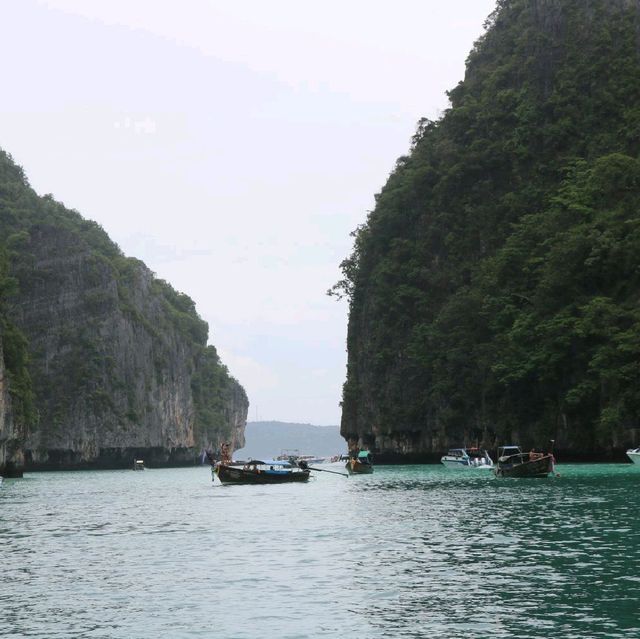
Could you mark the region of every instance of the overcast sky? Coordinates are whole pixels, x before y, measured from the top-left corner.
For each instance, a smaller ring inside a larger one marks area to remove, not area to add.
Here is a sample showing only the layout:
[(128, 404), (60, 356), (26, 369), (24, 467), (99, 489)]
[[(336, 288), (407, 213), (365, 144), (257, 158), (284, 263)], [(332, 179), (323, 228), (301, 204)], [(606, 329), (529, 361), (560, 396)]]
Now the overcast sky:
[(249, 419), (339, 424), (341, 387), (345, 377), (347, 305), (324, 294), (339, 277), (339, 262), (351, 252), (350, 231), (364, 221), (398, 156), (405, 154), (419, 117), (437, 118), (447, 106), (445, 92), (463, 78), (465, 60), (496, 0), (305, 1), (301, 0), (4, 0), (0, 12), (0, 52), (3, 62), (0, 95), (0, 144), (25, 170), (36, 192), (47, 193), (102, 225), (126, 254), (140, 258), (159, 276), (193, 299), (225, 364), (246, 389), (251, 403)]

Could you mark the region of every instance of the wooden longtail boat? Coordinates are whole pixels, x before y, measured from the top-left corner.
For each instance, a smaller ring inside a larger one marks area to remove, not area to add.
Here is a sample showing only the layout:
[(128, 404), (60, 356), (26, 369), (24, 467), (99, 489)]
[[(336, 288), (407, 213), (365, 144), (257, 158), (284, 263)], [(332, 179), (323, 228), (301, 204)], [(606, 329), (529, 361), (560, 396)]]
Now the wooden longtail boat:
[(350, 474), (368, 474), (373, 472), (373, 467), (369, 451), (361, 451), (356, 455), (351, 455), (345, 466)]
[(534, 478), (540, 478), (547, 477), (550, 473), (554, 472), (554, 456), (550, 453), (523, 452), (518, 446), (506, 446), (498, 448), (498, 460), (494, 470), (497, 477)]
[(307, 482), (311, 473), (309, 469), (292, 468), (283, 462), (270, 464), (257, 460), (253, 460), (243, 464), (224, 463), (220, 462), (213, 466), (212, 471), (220, 480), (222, 484), (277, 484), (295, 482)]

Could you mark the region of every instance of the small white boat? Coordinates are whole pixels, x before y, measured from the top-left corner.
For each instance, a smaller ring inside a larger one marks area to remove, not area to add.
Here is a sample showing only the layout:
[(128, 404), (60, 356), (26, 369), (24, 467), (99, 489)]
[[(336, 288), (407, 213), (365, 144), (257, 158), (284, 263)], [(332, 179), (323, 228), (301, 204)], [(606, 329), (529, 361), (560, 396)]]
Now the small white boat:
[(626, 453), (630, 460), (635, 464), (640, 464), (640, 446), (639, 448), (633, 449), (629, 449)]
[(282, 461), (289, 461), (293, 460), (297, 462), (304, 461), (308, 464), (320, 464), (325, 462), (326, 458), (312, 455), (308, 455), (300, 454), (300, 450), (296, 449), (293, 450), (287, 449), (281, 451), (281, 454), (275, 458), (275, 460)]
[(134, 471), (145, 470), (144, 460), (134, 459), (133, 465), (133, 469)]
[(441, 458), (441, 462), (446, 468), (457, 470), (482, 469), (489, 470), (494, 466), (493, 461), (485, 449), (474, 448), (461, 448), (457, 449), (451, 449)]

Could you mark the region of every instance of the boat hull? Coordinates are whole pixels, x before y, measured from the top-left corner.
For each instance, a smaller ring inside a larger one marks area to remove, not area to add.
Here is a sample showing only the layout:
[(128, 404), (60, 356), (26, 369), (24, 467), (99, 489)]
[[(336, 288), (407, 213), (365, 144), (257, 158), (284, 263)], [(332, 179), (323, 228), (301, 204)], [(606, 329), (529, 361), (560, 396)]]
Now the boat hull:
[(346, 463), (345, 467), (350, 474), (369, 474), (373, 473), (373, 466), (370, 464), (363, 464), (355, 460), (351, 460)]
[(444, 457), (440, 459), (444, 467), (453, 470), (490, 470), (494, 468), (493, 464), (480, 464), (476, 465), (470, 464), (462, 460), (449, 459)]
[(248, 470), (238, 467), (223, 465), (219, 465), (213, 470), (223, 484), (260, 484), (260, 485), (304, 482), (308, 481), (310, 474), (310, 470), (290, 471), (270, 471)]
[(501, 477), (530, 478), (542, 478), (546, 477), (553, 472), (553, 458), (550, 454), (545, 456), (532, 460), (519, 463), (505, 462), (498, 461), (495, 470), (496, 476)]
[(640, 449), (636, 449), (634, 450), (630, 450), (626, 453), (629, 459), (635, 464), (640, 464)]

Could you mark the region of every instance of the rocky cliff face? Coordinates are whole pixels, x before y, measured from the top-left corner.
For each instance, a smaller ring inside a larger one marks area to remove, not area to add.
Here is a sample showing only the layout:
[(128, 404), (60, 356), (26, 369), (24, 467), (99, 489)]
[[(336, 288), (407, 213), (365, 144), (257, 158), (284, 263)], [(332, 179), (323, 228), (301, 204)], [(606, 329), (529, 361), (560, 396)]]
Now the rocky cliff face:
[(196, 314), (193, 302), (156, 277), (138, 260), (125, 258), (100, 228), (48, 198), (37, 198), (22, 178), (18, 184), (15, 171), (5, 166), (5, 182), (8, 174), (12, 189), (0, 190), (0, 225), (10, 239), (11, 273), (18, 281), (18, 292), (9, 298), (6, 312), (28, 340), (31, 374), (37, 415), (23, 441), (27, 469), (126, 467), (136, 456), (152, 466), (194, 463), (204, 449), (215, 448), (227, 440), (236, 448), (243, 444), (248, 402), (243, 389), (220, 362), (213, 346), (206, 346), (208, 327)]
[(21, 476), (24, 466), (24, 455), (23, 451), (24, 439), (24, 431), (16, 424), (12, 411), (9, 390), (8, 376), (5, 369), (2, 342), (0, 337), (0, 476), (9, 477)]
[(13, 319), (28, 338), (33, 359), (32, 374), (40, 421), (26, 440), (27, 461), (30, 468), (126, 465), (134, 456), (143, 457), (151, 465), (191, 463), (203, 448), (218, 448), (221, 438), (242, 441), (248, 406), (243, 390), (231, 380), (223, 396), (221, 418), (199, 437), (194, 433), (196, 408), (191, 385), (202, 345), (185, 334), (149, 270), (138, 261), (127, 264), (126, 287), (119, 285), (112, 265), (100, 259), (73, 232), (52, 226), (40, 225), (33, 228), (24, 249), (30, 253), (30, 267), (17, 271), (22, 291), (12, 308)]
[(560, 455), (587, 458), (624, 457), (624, 448), (636, 443), (640, 429), (640, 375), (637, 371), (640, 337), (639, 277), (640, 145), (640, 3), (636, 0), (499, 0), (486, 32), (469, 55), (465, 79), (449, 93), (451, 105), (439, 122), (420, 121), (409, 155), (400, 158), (366, 223), (356, 231), (353, 254), (342, 264), (344, 279), (335, 289), (350, 299), (347, 379), (344, 386), (341, 432), (351, 445), (374, 449), (383, 460), (436, 460), (448, 446), (517, 443), (545, 448), (553, 438)]

